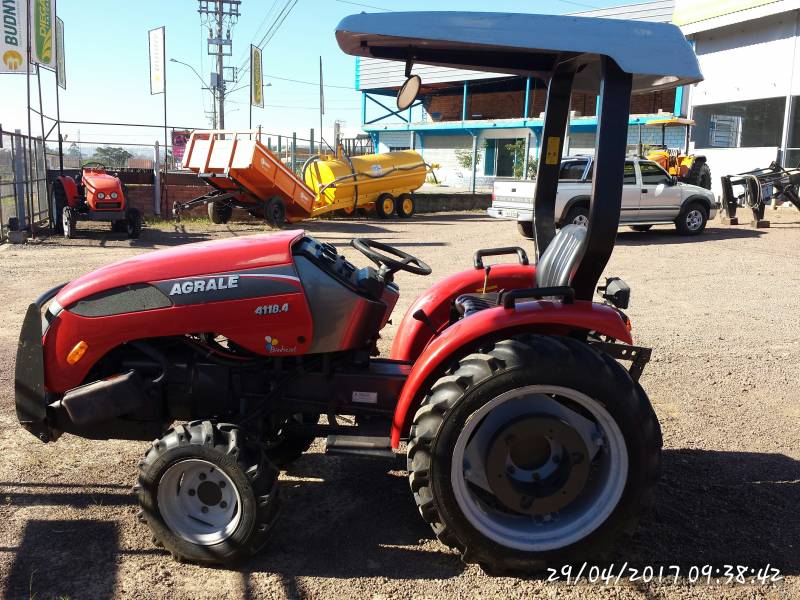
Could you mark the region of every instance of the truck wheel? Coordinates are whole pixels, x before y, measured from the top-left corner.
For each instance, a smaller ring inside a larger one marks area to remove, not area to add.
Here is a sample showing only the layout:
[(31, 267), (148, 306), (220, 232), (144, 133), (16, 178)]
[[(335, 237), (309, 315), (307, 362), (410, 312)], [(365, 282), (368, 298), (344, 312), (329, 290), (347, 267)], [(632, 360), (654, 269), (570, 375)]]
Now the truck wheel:
[(517, 221), (517, 227), (519, 234), (528, 239), (534, 239), (534, 230), (532, 221)]
[(410, 218), (415, 212), (415, 200), (412, 194), (406, 193), (399, 195), (396, 202), (397, 206), (396, 209), (398, 217), (403, 218)]
[(141, 212), (137, 209), (132, 207), (128, 209), (126, 217), (126, 227), (127, 237), (131, 239), (137, 239), (140, 235), (142, 224)]
[(232, 206), (219, 202), (210, 202), (207, 204), (207, 208), (209, 219), (215, 224), (226, 224), (230, 219), (232, 215)]
[(632, 225), (631, 224), (630, 229), (637, 232), (645, 232), (649, 231), (652, 227), (652, 225)]
[(63, 223), (62, 219), (64, 207), (67, 205), (66, 194), (60, 181), (55, 181), (52, 186), (51, 201), (51, 227), (55, 233), (63, 233)]
[(279, 503), (277, 483), (278, 472), (255, 446), (245, 445), (241, 430), (235, 425), (197, 421), (172, 428), (163, 438), (155, 441), (139, 465), (139, 483), (135, 488), (141, 509), (138, 517), (149, 525), (155, 542), (169, 551), (176, 560), (208, 564), (228, 564), (253, 555), (266, 543), (269, 531), (276, 519)]
[(573, 224), (587, 227), (589, 222), (589, 211), (588, 207), (582, 206), (575, 206), (569, 211), (565, 220), (564, 219), (564, 224)]
[(283, 228), (286, 223), (286, 208), (284, 200), (278, 196), (274, 196), (267, 201), (264, 210), (266, 222), (273, 228)]
[[(267, 458), (275, 465), (279, 467), (286, 466), (302, 456), (309, 448), (315, 440), (315, 436), (295, 433), (286, 433), (279, 429), (275, 434), (265, 441), (266, 446), (264, 451)], [(292, 421), (307, 424), (316, 424), (319, 420), (319, 415), (310, 413), (299, 413), (287, 419), (285, 423)]]
[(62, 210), (61, 229), (65, 238), (71, 239), (75, 238), (76, 222), (77, 221), (74, 209), (68, 206), (64, 206)]
[(600, 559), (620, 534), (633, 532), (639, 515), (649, 502), (659, 476), (662, 439), (658, 422), (645, 392), (617, 362), (580, 341), (562, 337), (533, 335), (499, 342), (461, 360), (451, 373), (438, 379), (413, 419), (408, 450), (409, 481), (420, 512), (442, 542), (459, 550), (465, 563), (479, 563), (489, 574), (538, 571), (550, 566)]
[(387, 219), (395, 213), (395, 204), (396, 204), (394, 196), (388, 193), (384, 193), (379, 196), (376, 202), (376, 212), (380, 218)]
[(706, 226), (708, 218), (708, 214), (704, 206), (697, 202), (690, 202), (681, 212), (675, 222), (677, 231), (683, 235), (696, 235), (702, 232)]

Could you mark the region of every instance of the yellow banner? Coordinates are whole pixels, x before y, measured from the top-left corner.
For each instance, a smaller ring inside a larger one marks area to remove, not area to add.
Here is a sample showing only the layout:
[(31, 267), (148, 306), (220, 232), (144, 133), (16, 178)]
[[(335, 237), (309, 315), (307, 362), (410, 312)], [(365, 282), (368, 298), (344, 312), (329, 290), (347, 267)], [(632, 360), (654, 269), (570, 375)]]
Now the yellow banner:
[(251, 45), (251, 63), (250, 67), (251, 75), (251, 105), (257, 107), (264, 108), (263, 87), (262, 58), (262, 50), (255, 45)]

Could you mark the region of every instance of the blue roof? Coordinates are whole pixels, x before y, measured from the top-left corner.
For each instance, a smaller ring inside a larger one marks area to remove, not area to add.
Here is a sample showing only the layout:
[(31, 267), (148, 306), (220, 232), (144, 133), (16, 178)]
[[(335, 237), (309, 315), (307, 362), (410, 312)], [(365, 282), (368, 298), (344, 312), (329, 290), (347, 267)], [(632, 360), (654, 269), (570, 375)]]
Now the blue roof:
[(598, 88), (600, 56), (609, 56), (624, 71), (633, 74), (633, 91), (658, 91), (703, 80), (694, 52), (678, 28), (670, 24), (628, 20), (567, 16), (501, 13), (445, 12), (393, 12), (376, 14), (363, 13), (346, 17), (337, 27), (336, 36), (341, 50), (352, 55), (403, 61), (413, 55), (413, 62), (485, 71), (537, 76), (547, 79), (558, 61), (573, 60), (584, 66), (575, 78), (575, 90), (594, 91)]

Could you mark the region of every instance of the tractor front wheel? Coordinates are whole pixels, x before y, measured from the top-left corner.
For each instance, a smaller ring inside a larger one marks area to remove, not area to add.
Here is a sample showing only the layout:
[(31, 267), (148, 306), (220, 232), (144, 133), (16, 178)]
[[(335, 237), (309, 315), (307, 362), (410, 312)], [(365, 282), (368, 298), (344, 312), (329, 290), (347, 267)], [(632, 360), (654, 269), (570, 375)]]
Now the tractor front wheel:
[(63, 233), (63, 221), (62, 219), (64, 208), (67, 204), (66, 194), (63, 186), (60, 181), (55, 181), (52, 186), (51, 201), (51, 227), (55, 233)]
[(269, 532), (276, 519), (279, 505), (277, 482), (278, 473), (255, 445), (245, 444), (244, 435), (236, 425), (214, 424), (208, 421), (196, 421), (173, 428), (162, 438), (155, 441), (139, 465), (139, 483), (135, 488), (141, 509), (138, 517), (150, 527), (155, 545), (163, 546), (177, 560), (208, 564), (229, 564), (253, 555), (267, 542)]
[(131, 239), (137, 239), (140, 235), (142, 224), (141, 214), (137, 208), (129, 208), (126, 217), (126, 227), (127, 237)]
[(580, 341), (563, 337), (532, 335), (501, 341), (465, 358), (435, 383), (416, 414), (411, 429), (408, 454), (411, 487), (420, 512), (442, 542), (460, 551), (464, 562), (480, 564), (490, 574), (535, 572), (550, 566), (600, 559), (620, 534), (632, 532), (658, 481), (662, 441), (659, 424), (645, 393), (618, 362)]
[(76, 225), (77, 220), (74, 209), (68, 206), (64, 206), (62, 210), (61, 229), (65, 238), (72, 239), (75, 237)]

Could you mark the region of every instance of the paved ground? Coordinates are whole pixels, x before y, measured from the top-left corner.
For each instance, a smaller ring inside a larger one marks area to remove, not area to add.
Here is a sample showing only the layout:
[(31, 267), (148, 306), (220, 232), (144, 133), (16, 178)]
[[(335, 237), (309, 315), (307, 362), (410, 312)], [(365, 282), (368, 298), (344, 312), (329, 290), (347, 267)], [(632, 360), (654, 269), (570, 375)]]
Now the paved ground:
[[(418, 516), (402, 470), (388, 470), (384, 465), (323, 457), (319, 444), (282, 477), (286, 501), (270, 546), (241, 570), (217, 570), (177, 564), (151, 544), (147, 529), (135, 521), (135, 502), (129, 491), (145, 443), (84, 441), (70, 436), (45, 446), (18, 427), (12, 408), (13, 366), (18, 328), (28, 302), (44, 289), (108, 262), (164, 246), (221, 236), (253, 234), (260, 228), (244, 224), (212, 229), (198, 222), (179, 230), (147, 228), (134, 244), (99, 227), (72, 241), (52, 238), (24, 247), (3, 247), (0, 251), (3, 292), (0, 316), (0, 587), (7, 598), (101, 598), (110, 596), (143, 598), (419, 597), (674, 598), (800, 598), (800, 520), (800, 440), (798, 390), (800, 366), (800, 215), (795, 212), (768, 212), (774, 226), (768, 230), (712, 226), (703, 236), (685, 239), (666, 226), (644, 234), (622, 231), (607, 273), (622, 276), (633, 288), (631, 315), (637, 342), (654, 348), (654, 358), (642, 379), (661, 421), (665, 440), (664, 467), (657, 509), (644, 519), (636, 536), (617, 552), (616, 569), (625, 561), (639, 568), (680, 566), (686, 574), (692, 565), (778, 567), (786, 579), (777, 585), (701, 585), (682, 578), (676, 583), (621, 582), (612, 586), (554, 583), (536, 579), (489, 578), (474, 567), (465, 567), (436, 541)], [(415, 252), (431, 264), (437, 277), (468, 267), (474, 248), (521, 243), (512, 224), (463, 213), (419, 216), (409, 221), (320, 221), (306, 225), (315, 235), (342, 247), (352, 235), (370, 236)], [(399, 275), (403, 296), (397, 309), (399, 316), (431, 279)]]

